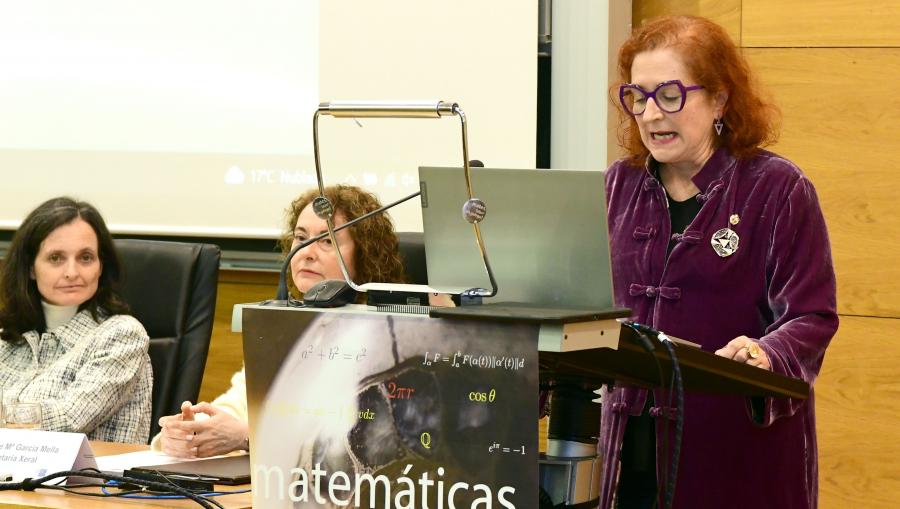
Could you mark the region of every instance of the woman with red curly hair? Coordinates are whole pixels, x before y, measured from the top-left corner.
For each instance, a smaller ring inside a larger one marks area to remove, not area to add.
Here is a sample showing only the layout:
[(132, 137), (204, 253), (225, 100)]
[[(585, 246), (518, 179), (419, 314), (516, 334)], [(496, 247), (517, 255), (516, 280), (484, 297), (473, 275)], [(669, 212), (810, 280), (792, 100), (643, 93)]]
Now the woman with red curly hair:
[[(827, 347), (837, 329), (836, 286), (825, 222), (813, 186), (796, 164), (761, 148), (775, 140), (777, 110), (760, 92), (741, 53), (721, 27), (703, 18), (679, 16), (658, 19), (637, 30), (619, 50), (619, 101), (623, 126), (621, 142), (629, 155), (611, 166), (607, 174), (608, 219), (617, 304), (632, 309), (634, 320), (700, 344), (703, 349), (732, 360), (814, 383)], [(610, 508), (615, 494), (617, 508), (669, 507), (688, 508), (815, 508), (817, 504), (817, 457), (813, 393), (806, 400), (738, 397), (689, 392), (684, 395), (684, 424), (675, 490), (670, 487), (675, 405), (668, 391), (651, 391), (620, 385), (604, 394), (600, 440), (605, 463), (600, 507)]]

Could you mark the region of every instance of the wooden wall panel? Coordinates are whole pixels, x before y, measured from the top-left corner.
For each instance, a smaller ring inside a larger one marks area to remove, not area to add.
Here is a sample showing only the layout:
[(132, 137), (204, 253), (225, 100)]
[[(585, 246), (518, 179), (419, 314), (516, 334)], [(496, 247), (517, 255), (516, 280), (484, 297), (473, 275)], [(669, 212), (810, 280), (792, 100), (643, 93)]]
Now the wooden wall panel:
[(752, 49), (744, 51), (783, 112), (782, 140), (772, 149), (798, 164), (810, 177), (816, 186), (829, 226), (838, 280), (839, 311), (845, 314), (900, 317), (900, 215), (897, 211), (897, 185), (900, 181), (900, 140), (895, 131), (900, 122), (900, 97), (897, 86), (900, 81), (900, 51), (892, 49)]
[(900, 443), (896, 439), (896, 428), (900, 418), (900, 332), (897, 319), (842, 317), (839, 331), (827, 351), (823, 368), (815, 385), (818, 424), (820, 509), (841, 509), (855, 507), (870, 509), (896, 508), (900, 489)]
[(273, 298), (276, 293), (278, 277), (277, 273), (222, 270), (219, 279), (215, 320), (213, 328), (211, 344), (200, 392), (200, 401), (210, 401), (230, 387), (230, 379), (233, 373), (241, 368), (243, 360), (242, 341), (241, 333), (231, 333), (231, 321), (233, 305), (240, 303), (255, 302)]
[(647, 20), (664, 15), (699, 15), (710, 19), (723, 26), (735, 42), (739, 44), (742, 38), (741, 29), (741, 0), (633, 0), (632, 6), (633, 20), (633, 27), (639, 27)]
[(742, 39), (744, 47), (900, 47), (900, 3), (896, 0), (869, 0), (858, 2), (843, 0), (743, 0), (742, 25)]

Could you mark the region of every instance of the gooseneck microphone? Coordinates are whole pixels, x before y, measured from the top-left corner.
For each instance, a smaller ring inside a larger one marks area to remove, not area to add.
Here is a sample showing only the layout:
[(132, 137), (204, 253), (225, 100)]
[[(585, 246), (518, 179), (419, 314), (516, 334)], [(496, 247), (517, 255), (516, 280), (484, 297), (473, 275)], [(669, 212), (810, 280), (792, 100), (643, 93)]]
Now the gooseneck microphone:
[[(302, 249), (312, 244), (329, 236), (327, 231), (304, 241), (292, 249), (286, 257), (281, 268), (280, 273), (277, 294), (275, 299), (262, 303), (262, 305), (283, 306), (289, 306), (289, 295), (287, 283), (287, 276), (292, 258)], [(339, 226), (334, 228), (335, 232), (345, 229), (359, 222), (375, 215), (380, 214), (395, 206), (407, 201), (420, 195), (420, 190), (400, 199), (358, 217)]]
[[(287, 255), (280, 269), (278, 289), (275, 299), (262, 302), (260, 305), (269, 306), (287, 306), (291, 305), (287, 282), (288, 273), (291, 260), (299, 251), (312, 244), (329, 236), (327, 231), (304, 241), (292, 249)], [(421, 191), (417, 191), (404, 197), (358, 217), (339, 226), (334, 228), (335, 233), (351, 226), (359, 222), (375, 215), (383, 213), (392, 208), (411, 199), (421, 195)], [(470, 167), (484, 167), (484, 163), (479, 160), (470, 160)]]
[[(485, 218), (486, 208), (485, 203), (474, 196), (469, 160), (466, 115), (457, 103), (445, 101), (331, 101), (320, 103), (313, 116), (313, 147), (317, 181), (320, 193), (314, 204), (314, 209), (318, 217), (325, 220), (332, 242), (337, 246), (338, 242), (334, 235), (333, 207), (324, 195), (324, 181), (322, 175), (319, 140), (319, 120), (321, 116), (344, 117), (417, 118), (438, 118), (448, 116), (456, 116), (460, 122), (460, 126), (463, 169), (468, 199), (463, 207), (463, 218), (472, 225), (476, 241), (491, 287), (490, 291), (483, 289), (472, 289), (467, 292), (474, 299), (497, 296), (498, 289), (494, 275), (489, 263), (479, 224)], [(354, 290), (360, 292), (367, 291), (355, 283), (350, 276), (339, 247), (336, 252), (340, 268), (345, 281)]]

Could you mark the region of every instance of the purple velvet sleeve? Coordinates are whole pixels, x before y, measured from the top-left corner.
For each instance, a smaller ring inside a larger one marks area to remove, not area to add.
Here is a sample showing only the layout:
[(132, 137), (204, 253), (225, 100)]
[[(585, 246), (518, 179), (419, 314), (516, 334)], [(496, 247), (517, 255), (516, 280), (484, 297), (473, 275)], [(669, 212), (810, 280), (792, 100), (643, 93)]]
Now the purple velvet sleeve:
[[(827, 230), (814, 188), (806, 178), (800, 178), (792, 188), (776, 220), (767, 263), (768, 291), (768, 302), (775, 319), (760, 340), (760, 346), (765, 350), (774, 372), (802, 379), (812, 386), (817, 376), (823, 360), (825, 350), (838, 327), (838, 318), (836, 308), (836, 285)], [(777, 418), (793, 415), (804, 402), (800, 400), (767, 398), (761, 425), (770, 426)]]

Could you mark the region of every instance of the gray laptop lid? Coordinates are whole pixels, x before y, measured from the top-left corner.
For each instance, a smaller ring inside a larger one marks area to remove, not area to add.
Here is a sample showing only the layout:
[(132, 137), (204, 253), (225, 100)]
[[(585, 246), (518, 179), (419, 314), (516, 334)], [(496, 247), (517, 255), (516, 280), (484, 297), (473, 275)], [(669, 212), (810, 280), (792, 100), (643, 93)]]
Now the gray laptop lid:
[[(519, 302), (554, 307), (589, 308), (608, 308), (613, 306), (613, 299), (607, 229), (604, 172), (597, 170), (555, 170), (472, 168), (474, 195), (486, 203), (487, 214), (481, 226), (483, 240), (499, 287), (498, 295), (487, 302)], [(468, 197), (462, 168), (421, 167), (419, 171), (422, 194), (423, 225), (429, 286), (436, 288), (491, 288), (476, 243), (473, 227), (463, 219), (461, 209)]]

